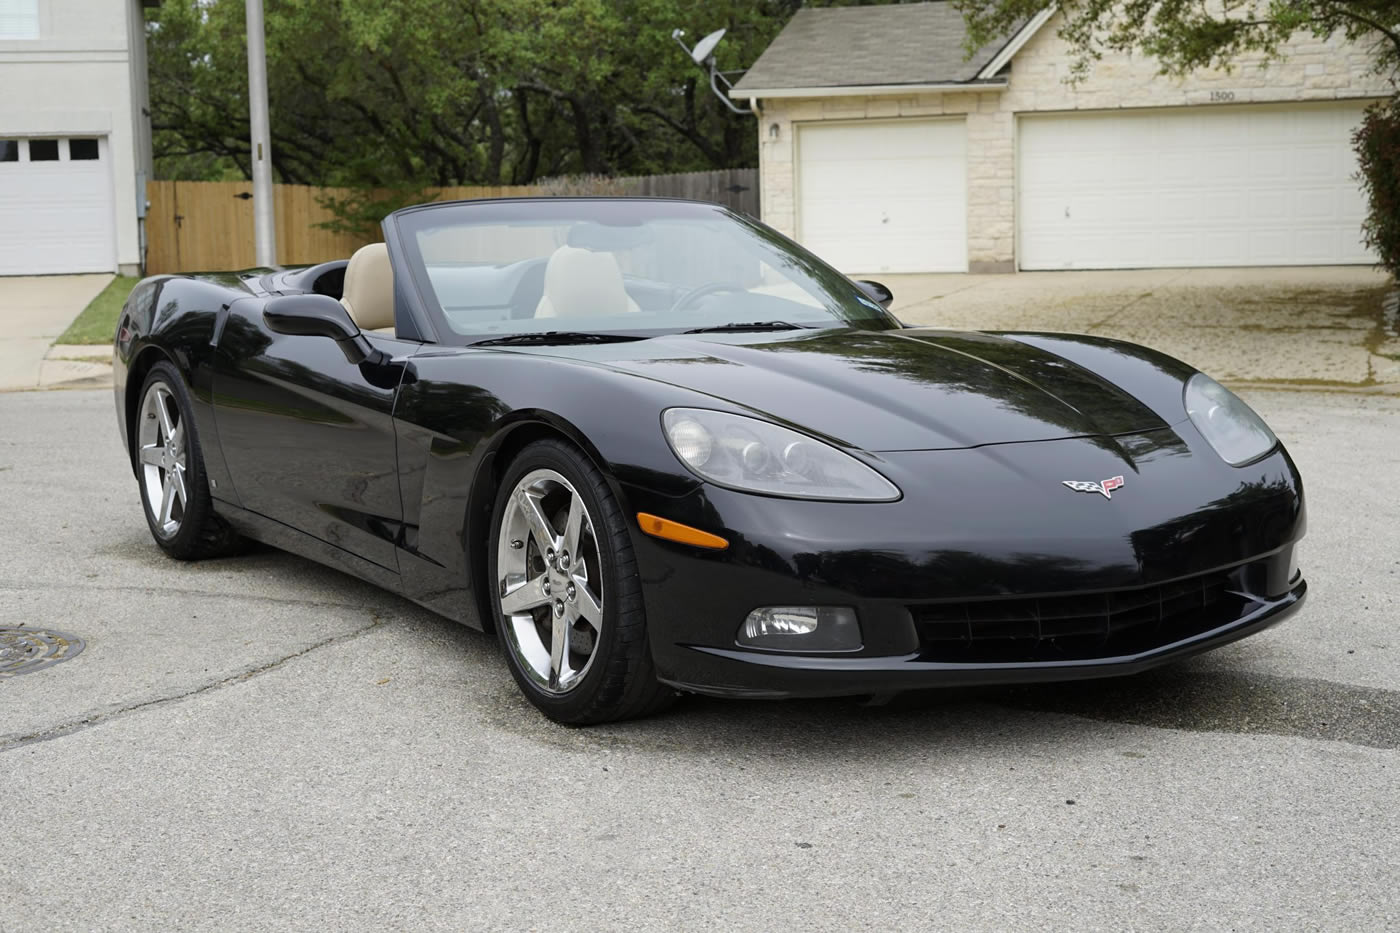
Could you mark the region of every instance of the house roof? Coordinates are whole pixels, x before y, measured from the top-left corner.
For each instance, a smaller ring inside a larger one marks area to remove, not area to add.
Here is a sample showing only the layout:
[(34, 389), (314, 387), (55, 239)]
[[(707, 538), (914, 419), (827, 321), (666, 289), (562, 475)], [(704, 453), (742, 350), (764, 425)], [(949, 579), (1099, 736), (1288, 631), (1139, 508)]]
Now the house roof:
[(834, 88), (893, 88), (911, 86), (1002, 84), (984, 69), (1025, 32), (1032, 22), (1036, 29), (1044, 20), (1039, 16), (1015, 29), (1008, 37), (989, 42), (968, 59), (963, 46), (967, 33), (962, 15), (949, 1), (799, 10), (732, 90), (733, 97), (763, 97), (763, 91)]

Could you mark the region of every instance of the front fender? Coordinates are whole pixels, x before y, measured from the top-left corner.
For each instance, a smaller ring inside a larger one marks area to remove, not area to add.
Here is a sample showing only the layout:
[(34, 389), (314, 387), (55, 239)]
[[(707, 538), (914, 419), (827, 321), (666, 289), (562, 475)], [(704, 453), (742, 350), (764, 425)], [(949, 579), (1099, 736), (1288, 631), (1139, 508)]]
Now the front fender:
[(163, 360), (173, 363), (185, 381), (193, 400), (196, 429), (204, 449), (206, 470), (212, 479), (224, 479), (223, 464), (213, 412), (212, 360), (218, 334), (232, 302), (249, 294), (223, 279), (201, 279), (182, 276), (155, 276), (142, 281), (133, 290), (120, 314), (114, 341), (114, 398), (121, 439), (135, 470), (132, 424), (141, 388), (151, 367)]
[(680, 465), (664, 439), (659, 416), (663, 408), (679, 405), (718, 407), (720, 403), (702, 394), (594, 364), (499, 351), (430, 349), (410, 359), (395, 410), (405, 534), (400, 564), (406, 593), (436, 610), (468, 622), (480, 622), (472, 582), (476, 550), (495, 495), (496, 464), (530, 438), (546, 434), (567, 438), (596, 462), (625, 508), (631, 488), (643, 488), (659, 496), (683, 497), (701, 484)]

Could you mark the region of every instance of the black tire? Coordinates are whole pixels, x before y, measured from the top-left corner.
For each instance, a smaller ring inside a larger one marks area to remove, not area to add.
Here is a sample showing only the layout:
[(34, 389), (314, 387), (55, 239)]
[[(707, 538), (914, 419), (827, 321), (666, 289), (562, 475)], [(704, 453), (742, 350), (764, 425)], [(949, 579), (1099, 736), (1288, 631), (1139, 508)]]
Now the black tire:
[[(165, 553), (176, 559), (190, 561), (226, 556), (241, 551), (246, 542), (215, 513), (207, 482), (202, 449), (192, 411), (190, 395), (181, 376), (173, 364), (163, 361), (153, 366), (142, 386), (135, 417), (142, 418), (143, 404), (153, 386), (162, 385), (176, 404), (179, 422), (185, 429), (185, 487), (187, 497), (177, 531), (172, 534), (162, 533), (156, 505), (151, 502), (142, 464), (137, 462), (138, 482), (144, 513), (153, 538)], [(141, 433), (139, 423), (132, 426), (133, 460), (138, 458)]]
[[(657, 680), (651, 654), (640, 578), (624, 513), (600, 471), (584, 454), (561, 440), (541, 440), (526, 446), (508, 466), (499, 488), (487, 544), (489, 582), (497, 636), (514, 679), (529, 701), (550, 719), (567, 725), (587, 725), (648, 716), (670, 706), (677, 693)], [(546, 693), (533, 682), (511, 649), (501, 602), (498, 567), (498, 540), (512, 491), (525, 475), (542, 468), (555, 471), (568, 480), (593, 517), (604, 592), (602, 622), (591, 664), (579, 683), (562, 696)]]

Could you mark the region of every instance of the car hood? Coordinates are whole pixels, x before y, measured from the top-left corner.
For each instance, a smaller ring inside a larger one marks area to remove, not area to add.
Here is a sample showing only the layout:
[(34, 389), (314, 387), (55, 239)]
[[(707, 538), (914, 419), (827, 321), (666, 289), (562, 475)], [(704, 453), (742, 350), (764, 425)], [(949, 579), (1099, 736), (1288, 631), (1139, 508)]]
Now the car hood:
[(551, 352), (701, 392), (869, 451), (952, 449), (990, 444), (1140, 432), (1168, 426), (1155, 412), (1120, 388), (1071, 361), (1015, 340), (992, 334), (915, 329), (883, 331), (831, 330), (800, 334), (677, 335), (627, 343), (553, 348)]

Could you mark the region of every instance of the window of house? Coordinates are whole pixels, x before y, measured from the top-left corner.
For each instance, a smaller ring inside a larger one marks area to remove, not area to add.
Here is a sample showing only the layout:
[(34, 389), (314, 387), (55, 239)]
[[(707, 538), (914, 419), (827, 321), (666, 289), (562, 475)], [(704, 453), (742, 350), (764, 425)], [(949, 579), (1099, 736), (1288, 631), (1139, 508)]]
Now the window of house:
[(8, 140), (0, 139), (0, 162), (17, 162), (19, 157), (19, 142), (16, 140)]
[(76, 138), (68, 140), (70, 161), (97, 160), (99, 156), (98, 140), (94, 138)]
[(39, 39), (38, 0), (0, 0), (0, 39)]
[(50, 161), (59, 161), (59, 147), (57, 139), (30, 139), (29, 144), (29, 162)]

